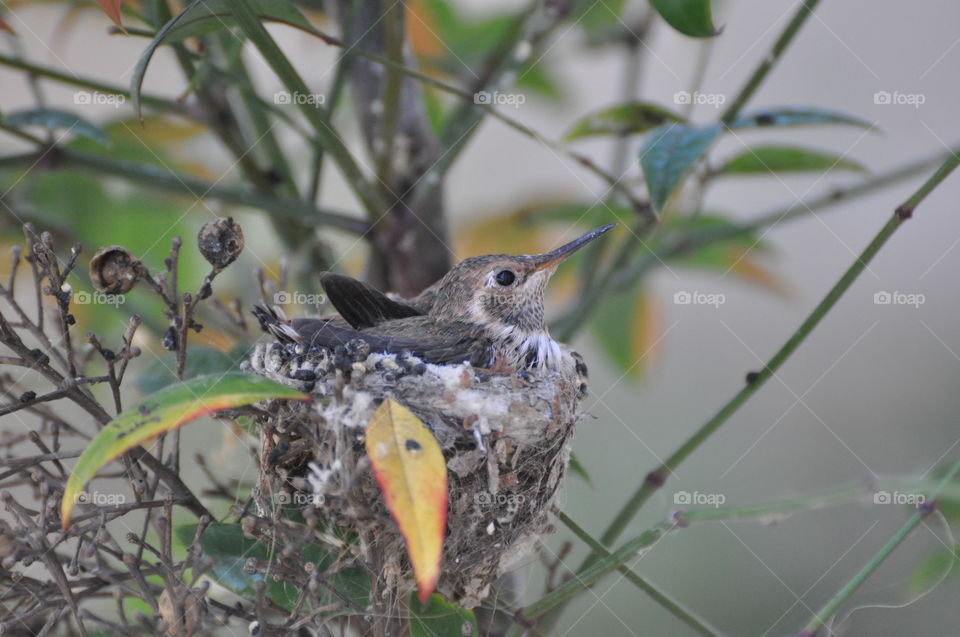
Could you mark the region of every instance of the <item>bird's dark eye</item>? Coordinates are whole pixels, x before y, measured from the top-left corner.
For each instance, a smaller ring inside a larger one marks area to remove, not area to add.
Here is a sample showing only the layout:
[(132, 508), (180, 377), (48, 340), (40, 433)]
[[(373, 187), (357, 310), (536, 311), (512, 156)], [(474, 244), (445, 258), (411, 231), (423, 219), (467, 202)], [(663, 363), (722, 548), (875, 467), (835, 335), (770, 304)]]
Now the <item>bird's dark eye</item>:
[(516, 276), (512, 271), (504, 269), (506, 270), (502, 270), (495, 275), (495, 279), (498, 284), (502, 286), (508, 286), (515, 282)]

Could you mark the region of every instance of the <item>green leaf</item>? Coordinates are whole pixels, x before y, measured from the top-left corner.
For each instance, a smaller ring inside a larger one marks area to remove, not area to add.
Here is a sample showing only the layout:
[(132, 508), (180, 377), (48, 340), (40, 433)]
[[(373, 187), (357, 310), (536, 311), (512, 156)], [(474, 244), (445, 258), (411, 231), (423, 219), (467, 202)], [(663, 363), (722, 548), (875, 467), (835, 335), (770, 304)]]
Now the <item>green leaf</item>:
[[(203, 375), (215, 375), (230, 371), (238, 371), (240, 356), (233, 356), (215, 348), (199, 346), (191, 346), (185, 363), (184, 378), (192, 378)], [(171, 354), (153, 360), (136, 379), (137, 389), (144, 394), (154, 393), (172, 384), (177, 381), (174, 371), (176, 367), (175, 355)]]
[(568, 141), (588, 136), (612, 134), (620, 136), (641, 133), (669, 122), (679, 122), (684, 121), (682, 117), (658, 105), (648, 102), (630, 102), (599, 111), (588, 115), (578, 121), (564, 137)]
[[(157, 33), (137, 62), (132, 75), (130, 91), (135, 114), (139, 117), (141, 112), (140, 98), (143, 80), (148, 66), (155, 52), (161, 45), (176, 43), (188, 37), (199, 36), (235, 25), (236, 21), (232, 12), (230, 0), (195, 0), (182, 11), (165, 24)], [(250, 6), (262, 20), (283, 23), (311, 33), (317, 32), (299, 10), (288, 0), (249, 0)]]
[[(266, 596), (285, 610), (293, 610), (302, 588), (289, 583), (277, 582), (271, 577), (258, 573), (251, 574), (244, 571), (244, 564), (250, 557), (265, 562), (277, 562), (276, 551), (262, 542), (245, 537), (240, 524), (215, 523), (208, 526), (200, 536), (201, 560), (211, 559), (213, 565), (207, 574), (225, 588), (247, 600), (255, 599), (257, 582), (266, 581)], [(326, 581), (341, 594), (352, 601), (360, 608), (365, 608), (369, 602), (369, 579), (362, 569), (352, 567), (339, 570), (326, 576)], [(301, 548), (296, 557), (294, 567), (300, 569), (307, 563), (314, 564), (316, 572), (323, 573), (336, 562), (337, 554), (313, 543)], [(174, 532), (184, 545), (190, 545), (196, 536), (197, 524), (177, 527)], [(341, 599), (326, 587), (320, 587), (317, 592), (319, 605), (331, 604)], [(329, 614), (348, 614), (353, 610), (346, 610)]]
[(873, 123), (860, 117), (838, 111), (813, 107), (786, 107), (782, 108), (765, 109), (745, 115), (737, 119), (730, 125), (730, 129), (736, 129), (775, 126), (783, 126), (821, 124), (839, 124), (850, 125), (869, 129), (873, 127)]
[(687, 36), (703, 38), (711, 37), (717, 34), (718, 30), (714, 27), (710, 0), (651, 0), (651, 4), (664, 20), (679, 32)]
[(628, 223), (637, 217), (637, 213), (633, 209), (614, 204), (607, 204), (600, 202), (583, 203), (575, 202), (551, 204), (535, 207), (526, 212), (523, 219), (540, 223), (560, 222), (580, 225), (591, 228), (610, 223)]
[(704, 127), (695, 127), (682, 124), (668, 124), (649, 133), (640, 151), (640, 161), (648, 188), (652, 204), (655, 210), (662, 210), (668, 199), (695, 163), (709, 147), (722, 128), (717, 124)]
[(458, 605), (450, 603), (441, 594), (432, 594), (425, 605), (421, 605), (417, 599), (416, 593), (411, 593), (409, 604), (410, 612), (410, 637), (475, 637), (480, 635), (479, 629), (474, 613)]
[(860, 163), (829, 152), (790, 146), (767, 145), (751, 148), (731, 159), (716, 172), (720, 174), (764, 174), (794, 172), (825, 171), (833, 169), (843, 169), (861, 172), (867, 172), (866, 168)]
[(578, 476), (586, 482), (589, 487), (593, 488), (594, 484), (591, 476), (585, 467), (574, 453), (571, 452), (569, 460), (569, 468), (572, 473)]
[(592, 331), (603, 351), (617, 370), (624, 374), (636, 377), (644, 371), (642, 359), (649, 345), (643, 339), (646, 332), (645, 299), (641, 289), (637, 288), (608, 297), (598, 311), (591, 325)]
[(960, 572), (957, 555), (960, 555), (960, 545), (956, 545), (951, 549), (941, 549), (919, 564), (911, 575), (909, 586), (911, 594), (918, 595), (928, 591), (942, 580), (949, 570), (949, 577), (956, 577)]
[(105, 132), (94, 124), (70, 112), (55, 109), (37, 108), (12, 113), (4, 118), (4, 123), (10, 127), (18, 129), (24, 126), (33, 125), (41, 126), (50, 130), (59, 129), (64, 129), (95, 141), (105, 146), (109, 146), (109, 140)]
[(580, 0), (574, 4), (569, 16), (570, 20), (589, 34), (595, 32), (602, 31), (621, 24), (621, 15), (625, 4), (625, 0)]
[(228, 373), (200, 377), (170, 386), (146, 398), (120, 414), (101, 429), (79, 457), (67, 482), (61, 504), (61, 518), (64, 528), (68, 528), (72, 510), (85, 485), (101, 467), (128, 450), (176, 428), (193, 419), (219, 410), (250, 404), (264, 399), (279, 398), (306, 400), (308, 396), (264, 377), (250, 374)]
[[(727, 217), (702, 213), (695, 218), (685, 217), (666, 220), (659, 236), (665, 238), (670, 237), (708, 234), (713, 231), (730, 237), (726, 240), (711, 242), (692, 251), (670, 258), (670, 262), (702, 270), (717, 271), (735, 276), (742, 280), (762, 287), (770, 291), (780, 293), (784, 292), (784, 284), (769, 269), (760, 264), (755, 257), (769, 252), (768, 245), (754, 232), (731, 234), (726, 232), (739, 226)], [(659, 240), (655, 240), (652, 249), (656, 253), (661, 245)]]

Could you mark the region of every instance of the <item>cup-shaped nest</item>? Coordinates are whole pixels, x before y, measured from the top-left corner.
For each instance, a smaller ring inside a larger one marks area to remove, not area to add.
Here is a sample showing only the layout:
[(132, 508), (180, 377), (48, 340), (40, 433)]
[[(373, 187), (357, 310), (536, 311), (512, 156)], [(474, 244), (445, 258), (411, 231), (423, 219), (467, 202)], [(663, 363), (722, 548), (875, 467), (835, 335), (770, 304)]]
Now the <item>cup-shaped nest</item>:
[(564, 348), (558, 370), (537, 370), (495, 375), (466, 365), (431, 365), (412, 356), (371, 354), (363, 345), (334, 350), (276, 343), (258, 346), (247, 365), (252, 370), (313, 394), (315, 401), (270, 409), (262, 424), (260, 493), (287, 493), (333, 527), (359, 539), (357, 557), (373, 576), (373, 599), (404, 595), (413, 587), (403, 540), (387, 509), (364, 449), (364, 432), (378, 403), (388, 396), (405, 406), (426, 424), (442, 448), (448, 469), (448, 517), (438, 592), (470, 608), (480, 604), (498, 578), (528, 559), (540, 537), (551, 530), (549, 513), (560, 492), (569, 457), (569, 444), (586, 388), (586, 369), (580, 356)]

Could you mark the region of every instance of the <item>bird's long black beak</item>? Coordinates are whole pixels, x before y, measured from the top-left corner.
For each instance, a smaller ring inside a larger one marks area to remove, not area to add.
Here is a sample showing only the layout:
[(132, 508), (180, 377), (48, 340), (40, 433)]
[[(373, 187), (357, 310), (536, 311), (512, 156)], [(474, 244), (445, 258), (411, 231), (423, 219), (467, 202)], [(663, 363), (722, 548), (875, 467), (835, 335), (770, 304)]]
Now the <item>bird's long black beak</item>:
[(534, 256), (533, 259), (536, 271), (554, 267), (578, 250), (610, 230), (618, 224), (608, 224), (591, 231), (572, 241), (550, 252)]

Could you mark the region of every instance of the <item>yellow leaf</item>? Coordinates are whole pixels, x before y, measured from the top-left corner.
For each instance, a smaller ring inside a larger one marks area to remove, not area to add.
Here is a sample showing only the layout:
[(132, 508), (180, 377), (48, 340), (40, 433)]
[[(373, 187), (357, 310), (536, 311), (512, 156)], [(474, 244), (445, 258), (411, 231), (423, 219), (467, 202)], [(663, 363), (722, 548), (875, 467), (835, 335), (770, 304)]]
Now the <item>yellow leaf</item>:
[(646, 369), (656, 362), (659, 356), (658, 342), (662, 335), (661, 330), (660, 309), (657, 301), (638, 289), (635, 302), (635, 314), (636, 318), (631, 343), (631, 355), (634, 360), (641, 361), (634, 370), (636, 376), (641, 376)]
[(410, 411), (388, 397), (373, 414), (366, 430), (366, 451), (388, 508), (405, 541), (417, 584), (421, 603), (425, 603), (434, 589), (439, 576), (447, 508), (447, 481), (445, 460), (438, 444), (429, 429)]
[(417, 55), (428, 57), (435, 57), (440, 55), (445, 51), (443, 43), (437, 34), (439, 28), (430, 10), (422, 0), (416, 0), (407, 5), (406, 22), (406, 27), (411, 47)]
[(764, 267), (751, 257), (749, 250), (733, 246), (730, 250), (731, 271), (743, 279), (760, 286), (777, 294), (786, 294), (786, 288), (783, 282), (772, 272)]

